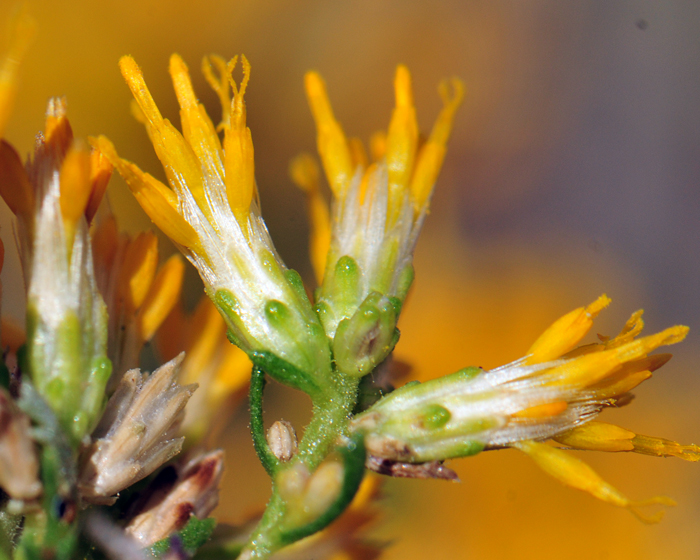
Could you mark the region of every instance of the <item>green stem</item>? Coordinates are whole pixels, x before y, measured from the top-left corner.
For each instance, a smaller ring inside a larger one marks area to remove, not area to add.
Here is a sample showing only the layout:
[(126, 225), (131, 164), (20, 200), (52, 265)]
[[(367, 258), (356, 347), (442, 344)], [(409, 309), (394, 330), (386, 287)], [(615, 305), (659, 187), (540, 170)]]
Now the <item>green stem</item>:
[[(299, 454), (289, 463), (278, 463), (277, 472), (287, 469), (301, 462), (312, 472), (336, 448), (338, 439), (342, 435), (346, 435), (349, 418), (356, 402), (359, 379), (346, 376), (338, 372), (333, 372), (333, 391), (314, 401), (312, 420), (306, 428), (299, 446)], [(262, 518), (253, 533), (246, 548), (246, 558), (265, 559), (282, 546), (291, 543), (290, 538), (307, 536), (308, 531), (303, 531), (299, 528), (284, 527), (287, 506), (273, 482), (273, 493)], [(353, 467), (358, 462), (347, 459), (346, 476), (351, 481), (344, 484), (344, 490), (341, 494), (343, 499), (341, 505), (334, 504), (332, 514), (322, 516), (324, 526), (337, 517), (347, 505), (356, 491), (361, 475), (356, 481), (357, 469)], [(258, 412), (257, 400), (262, 394), (259, 372), (253, 375), (253, 384), (251, 388), (251, 395), (255, 391), (256, 407), (251, 406), (251, 412)], [(270, 451), (265, 442), (265, 450)], [(365, 459), (361, 459), (362, 466)]]

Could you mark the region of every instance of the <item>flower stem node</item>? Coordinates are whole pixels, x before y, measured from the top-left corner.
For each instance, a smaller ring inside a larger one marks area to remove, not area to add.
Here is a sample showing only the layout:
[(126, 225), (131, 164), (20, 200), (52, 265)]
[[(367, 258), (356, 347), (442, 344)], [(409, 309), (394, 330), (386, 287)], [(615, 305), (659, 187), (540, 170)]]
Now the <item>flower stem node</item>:
[(385, 359), (393, 349), (398, 340), (399, 335), (396, 325), (400, 304), (388, 298), (377, 292), (371, 292), (350, 319), (343, 319), (339, 324), (333, 342), (334, 359), (339, 370), (349, 375), (361, 377), (373, 371), (375, 367)]

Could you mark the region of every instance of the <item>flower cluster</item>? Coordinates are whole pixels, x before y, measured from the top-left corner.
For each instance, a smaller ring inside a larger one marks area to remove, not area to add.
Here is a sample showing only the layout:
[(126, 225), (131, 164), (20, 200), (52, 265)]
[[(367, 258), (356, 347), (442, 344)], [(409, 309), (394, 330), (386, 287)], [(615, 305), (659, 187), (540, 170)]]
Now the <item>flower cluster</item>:
[[(443, 106), (428, 137), (419, 136), (409, 70), (400, 64), (394, 78), (395, 106), (387, 130), (371, 137), (369, 158), (361, 140), (347, 137), (333, 114), (324, 81), (316, 71), (305, 75), (306, 92), (317, 130), (318, 153), (333, 198), (330, 208), (323, 198), (319, 163), (304, 153), (290, 163), (291, 179), (306, 193), (311, 223), (311, 258), (319, 287), (311, 298), (298, 273), (287, 268), (276, 251), (259, 210), (251, 131), (247, 126), (245, 96), (250, 82), (251, 64), (241, 55), (242, 81), (232, 78), (240, 59), (204, 58), (203, 73), (223, 104), (222, 122), (216, 127), (196, 98), (185, 61), (173, 54), (169, 69), (180, 108), (182, 133), (162, 116), (134, 59), (122, 57), (120, 69), (136, 101), (134, 116), (143, 124), (167, 175), (168, 186), (119, 156), (113, 143), (102, 135), (87, 143), (74, 139), (63, 98), (51, 99), (33, 156), (24, 164), (10, 143), (0, 140), (0, 194), (14, 214), (17, 241), (26, 285), (27, 321), (24, 343), (2, 339), (9, 351), (0, 364), (0, 558), (24, 559), (93, 557), (95, 547), (110, 557), (152, 557), (283, 558), (375, 558), (382, 544), (367, 542), (362, 531), (376, 517), (377, 473), (402, 477), (457, 479), (444, 461), (508, 447), (523, 451), (554, 478), (655, 523), (662, 514), (644, 515), (641, 506), (674, 504), (668, 497), (633, 502), (564, 449), (629, 452), (699, 461), (700, 447), (640, 434), (597, 420), (604, 409), (629, 404), (632, 390), (671, 358), (651, 351), (683, 340), (689, 329), (680, 325), (643, 337), (642, 311), (635, 312), (617, 337), (578, 346), (609, 299), (605, 296), (562, 317), (540, 336), (521, 360), (488, 371), (472, 366), (426, 383), (410, 382), (395, 390), (388, 380), (391, 353), (399, 339), (398, 321), (414, 276), (413, 255), (465, 87), (456, 77), (439, 85)], [(265, 512), (238, 527), (219, 527), (210, 515), (219, 501), (218, 487), (224, 471), (224, 452), (212, 448), (219, 431), (247, 389), (253, 445), (273, 487)], [(121, 234), (116, 219), (100, 205), (113, 169), (119, 171), (142, 208), (200, 273), (206, 295), (191, 313), (179, 301), (185, 265), (179, 254), (161, 261), (155, 233)], [(300, 439), (292, 422), (277, 418), (266, 430), (263, 399), (267, 375), (310, 396), (313, 414)], [(25, 13), (17, 20), (10, 54), (0, 63), (0, 136), (16, 87), (17, 67), (33, 29)], [(143, 347), (151, 339), (163, 364), (150, 374), (138, 368)]]

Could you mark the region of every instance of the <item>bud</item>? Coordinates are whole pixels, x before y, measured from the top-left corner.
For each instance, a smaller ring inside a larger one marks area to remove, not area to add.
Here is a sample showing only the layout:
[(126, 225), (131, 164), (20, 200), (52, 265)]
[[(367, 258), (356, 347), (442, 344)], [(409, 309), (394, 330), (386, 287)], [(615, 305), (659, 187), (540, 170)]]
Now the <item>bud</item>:
[(267, 441), (271, 451), (280, 461), (287, 462), (295, 456), (298, 450), (297, 438), (296, 433), (292, 424), (285, 420), (281, 420), (272, 424), (267, 433)]
[(196, 384), (181, 386), (176, 382), (179, 366), (185, 355), (180, 355), (156, 370), (148, 378), (137, 369), (126, 373), (108, 403), (101, 421), (92, 435), (93, 441), (84, 458), (78, 488), (87, 501), (98, 503), (110, 502), (109, 497), (148, 475), (164, 463), (180, 452), (184, 438), (175, 436), (183, 417), (185, 405), (196, 388)]
[(27, 500), (35, 498), (41, 493), (42, 487), (38, 477), (39, 467), (33, 440), (29, 437), (30, 421), (28, 417), (19, 410), (4, 389), (0, 389), (0, 485), (11, 498), (19, 500)]
[(341, 372), (354, 376), (361, 377), (373, 371), (376, 366), (388, 356), (398, 339), (397, 325), (399, 302), (394, 303), (388, 298), (377, 292), (372, 292), (365, 300), (350, 319), (343, 319), (339, 324), (333, 342), (334, 357), (338, 368)]
[(158, 486), (158, 478), (154, 482), (151, 494), (136, 516), (126, 525), (125, 532), (136, 539), (143, 547), (148, 547), (182, 529), (193, 514), (199, 519), (205, 519), (218, 504), (219, 485), (223, 472), (223, 450), (218, 450), (199, 456), (184, 464), (176, 467), (176, 480), (164, 486)]

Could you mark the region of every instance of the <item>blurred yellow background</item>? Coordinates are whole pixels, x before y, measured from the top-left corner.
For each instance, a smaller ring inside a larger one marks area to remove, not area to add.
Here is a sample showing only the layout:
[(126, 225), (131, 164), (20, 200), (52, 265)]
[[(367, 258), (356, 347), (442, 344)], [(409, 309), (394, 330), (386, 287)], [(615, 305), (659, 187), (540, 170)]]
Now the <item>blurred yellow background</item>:
[[(163, 175), (143, 130), (129, 115), (130, 94), (119, 73), (116, 60), (125, 53), (135, 56), (163, 113), (178, 124), (178, 111), (167, 73), (169, 53), (178, 52), (190, 66), (199, 96), (217, 120), (219, 104), (198, 71), (202, 55), (214, 52), (228, 57), (243, 51), (252, 63), (252, 79), (246, 98), (256, 154), (256, 173), (265, 217), (283, 259), (310, 280), (304, 200), (287, 179), (287, 161), (301, 150), (315, 150), (314, 128), (302, 90), (303, 72), (314, 67), (325, 77), (336, 114), (348, 134), (366, 138), (388, 122), (392, 105), (392, 78), (395, 65), (402, 61), (412, 70), (419, 123), (427, 132), (440, 105), (435, 86), (442, 77), (458, 75), (469, 91), (460, 113), (416, 258), (417, 279), (400, 324), (403, 335), (395, 355), (413, 365), (416, 378), (446, 374), (466, 365), (493, 367), (520, 357), (540, 332), (557, 317), (606, 291), (614, 300), (593, 329), (615, 335), (631, 311), (644, 306), (649, 331), (680, 323), (691, 326), (689, 340), (673, 348), (676, 358), (639, 389), (632, 407), (606, 412), (602, 418), (646, 434), (700, 444), (698, 363), (700, 356), (700, 41), (700, 4), (693, 0), (664, 2), (591, 0), (586, 2), (474, 0), (300, 1), (35, 0), (27, 2), (38, 23), (38, 35), (21, 70), (20, 93), (6, 135), (22, 154), (29, 153), (49, 96), (66, 95), (76, 136), (107, 134), (123, 155), (157, 176)], [(700, 472), (697, 465), (628, 454), (583, 456), (610, 482), (633, 499), (666, 493), (680, 502), (658, 526), (644, 526), (628, 513), (561, 486), (515, 451), (500, 451), (452, 462), (463, 482), (389, 480), (386, 486), (382, 522), (373, 535), (392, 542), (383, 558), (700, 559)], [(265, 503), (270, 485), (253, 455), (243, 406), (224, 436), (228, 465), (218, 516), (234, 523)], [(9, 212), (3, 205), (0, 216), (8, 256), (3, 274), (3, 313), (21, 317), (21, 283), (13, 250)], [(124, 228), (146, 228), (147, 220), (119, 177), (114, 178), (107, 194)], [(278, 389), (271, 391), (267, 415), (303, 423), (305, 402)], [(1, 0), (0, 21), (6, 21), (13, 2)], [(191, 300), (199, 296), (196, 275), (190, 272)], [(163, 240), (163, 254), (173, 251)]]

